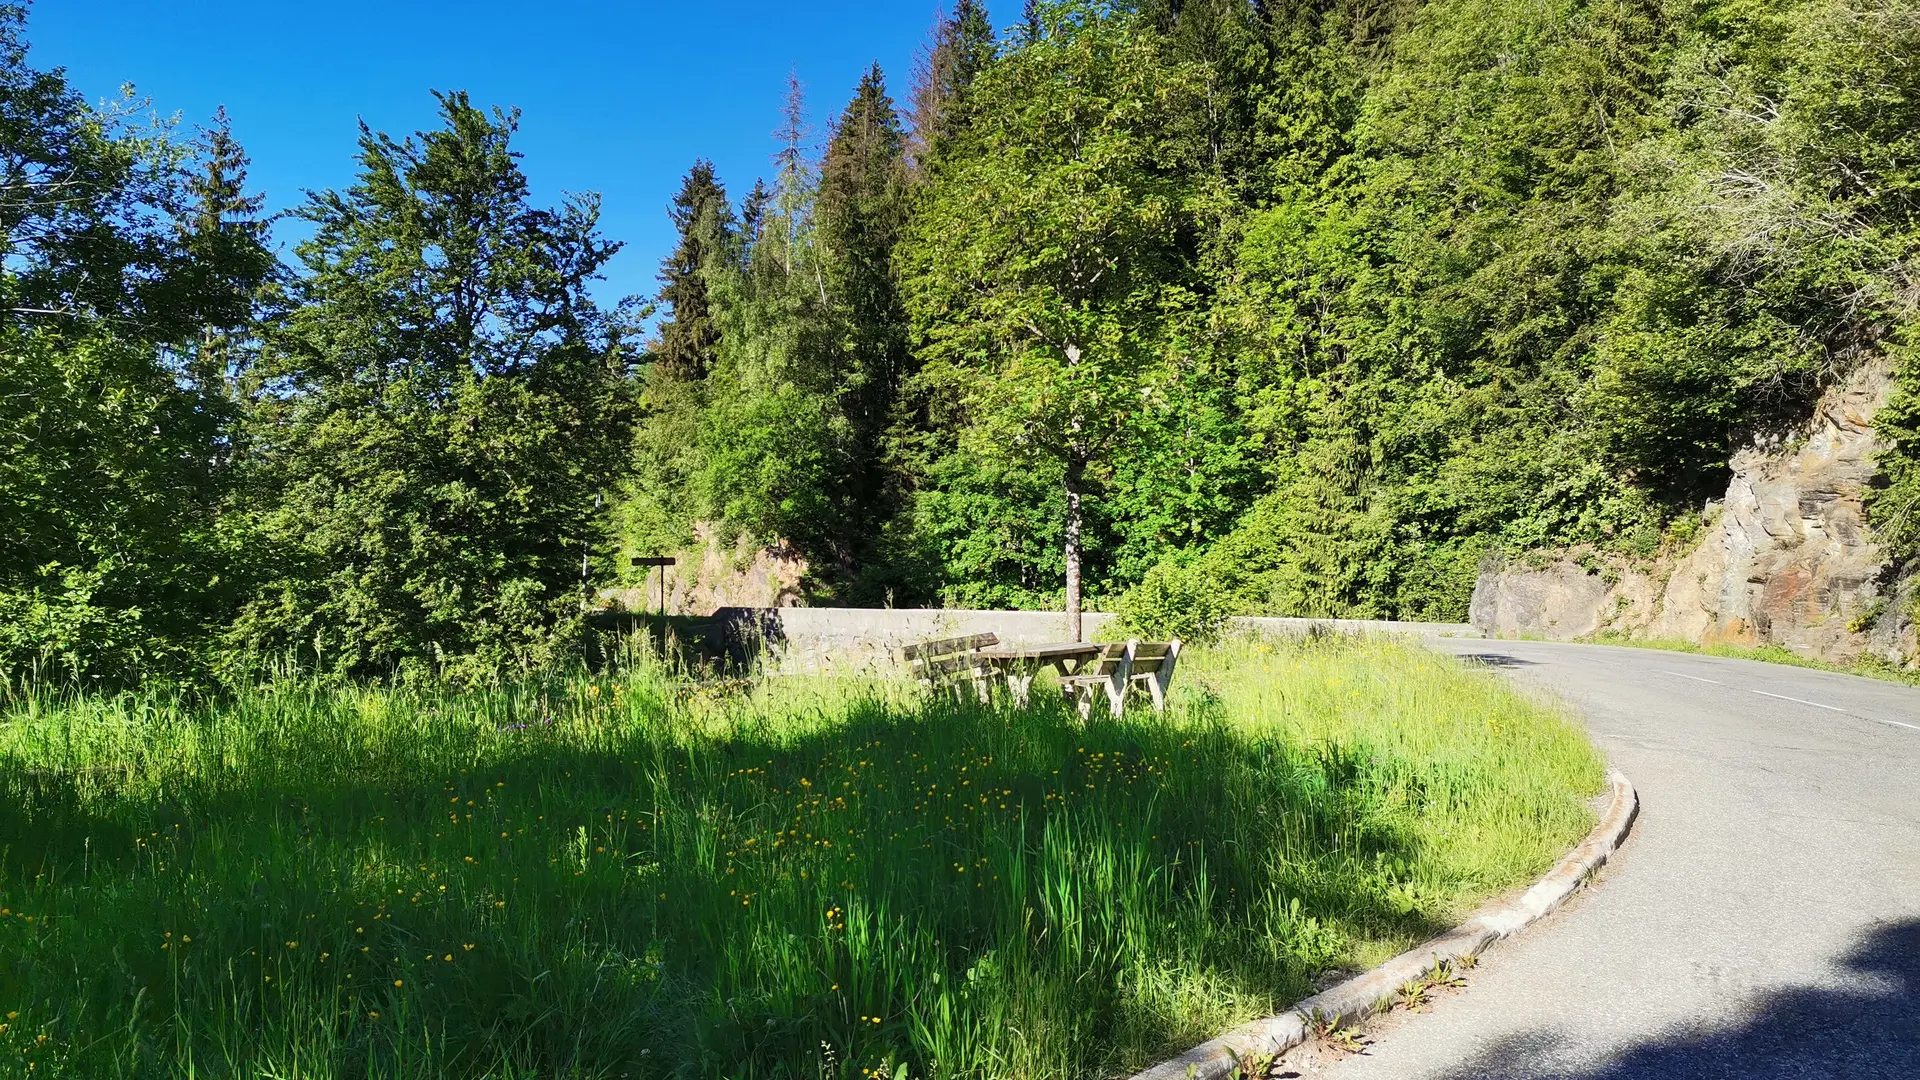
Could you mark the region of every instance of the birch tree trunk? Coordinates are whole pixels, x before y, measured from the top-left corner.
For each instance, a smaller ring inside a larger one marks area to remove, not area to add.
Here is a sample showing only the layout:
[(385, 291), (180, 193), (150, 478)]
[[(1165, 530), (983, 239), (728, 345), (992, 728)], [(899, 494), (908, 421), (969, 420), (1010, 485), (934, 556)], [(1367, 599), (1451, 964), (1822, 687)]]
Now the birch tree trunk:
[[(1074, 642), (1083, 641), (1081, 552), (1082, 504), (1087, 456), (1081, 440), (1081, 423), (1077, 411), (1071, 422), (1064, 482), (1066, 510), (1063, 544), (1066, 610), (1071, 637)], [(1069, 369), (1078, 367), (1083, 354), (1077, 345), (1069, 344), (1064, 349)]]
[(1068, 461), (1065, 478), (1066, 514), (1063, 547), (1065, 570), (1066, 610), (1071, 637), (1074, 642), (1083, 641), (1081, 551), (1082, 508), (1081, 504), (1086, 462), (1076, 453)]

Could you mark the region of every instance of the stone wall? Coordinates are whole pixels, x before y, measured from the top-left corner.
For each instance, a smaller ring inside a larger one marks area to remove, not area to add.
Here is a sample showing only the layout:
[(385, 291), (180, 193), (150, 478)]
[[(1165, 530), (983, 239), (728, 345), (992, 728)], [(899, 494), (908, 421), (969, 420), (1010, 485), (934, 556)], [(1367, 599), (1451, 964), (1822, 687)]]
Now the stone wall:
[(1880, 446), (1871, 422), (1893, 388), (1890, 369), (1880, 363), (1863, 368), (1823, 397), (1809, 422), (1793, 438), (1743, 449), (1731, 461), (1733, 476), (1724, 500), (1709, 507), (1701, 538), (1691, 549), (1641, 563), (1579, 551), (1491, 568), (1480, 577), (1472, 600), (1472, 623), (1489, 634), (1572, 639), (1608, 632), (1642, 638), (1782, 646), (1808, 657), (1844, 662), (1868, 654), (1897, 662), (1915, 656), (1914, 628), (1905, 614), (1908, 585), (1892, 581), (1892, 568), (1871, 540), (1863, 504)]
[[(728, 643), (736, 658), (755, 656), (773, 661), (768, 666), (786, 673), (879, 673), (895, 669), (898, 648), (915, 642), (991, 632), (1004, 644), (1027, 645), (1070, 640), (1066, 615), (1060, 612), (990, 611), (954, 609), (879, 609), (766, 607), (722, 609), (714, 613), (710, 635)], [(1305, 634), (1317, 628), (1338, 632), (1380, 632), (1423, 635), (1476, 634), (1471, 625), (1395, 623), (1377, 621), (1240, 618), (1230, 620), (1229, 632), (1269, 634)], [(1116, 632), (1111, 613), (1085, 613), (1084, 632), (1089, 639), (1110, 639)]]

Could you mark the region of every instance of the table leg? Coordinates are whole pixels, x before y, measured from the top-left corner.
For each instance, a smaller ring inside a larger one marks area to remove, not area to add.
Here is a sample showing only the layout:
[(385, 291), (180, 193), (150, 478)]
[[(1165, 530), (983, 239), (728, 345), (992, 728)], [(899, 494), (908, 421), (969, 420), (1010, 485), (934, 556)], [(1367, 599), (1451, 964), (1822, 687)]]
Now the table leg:
[(1026, 707), (1029, 703), (1031, 686), (1034, 680), (1033, 672), (1014, 669), (1008, 672), (1008, 683), (1016, 704), (1021, 707)]
[(1059, 685), (1065, 699), (1070, 705), (1076, 700), (1076, 694), (1072, 686), (1064, 682), (1065, 678), (1074, 674), (1079, 665), (1073, 663), (1072, 658), (1055, 658), (1050, 663), (1063, 680)]

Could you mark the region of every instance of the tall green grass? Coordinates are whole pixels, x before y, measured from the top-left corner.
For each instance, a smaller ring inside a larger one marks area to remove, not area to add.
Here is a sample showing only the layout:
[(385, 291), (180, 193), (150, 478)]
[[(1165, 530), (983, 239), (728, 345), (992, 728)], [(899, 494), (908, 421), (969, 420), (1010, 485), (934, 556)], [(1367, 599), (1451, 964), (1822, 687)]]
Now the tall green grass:
[(619, 673), (461, 694), (282, 682), (207, 706), (153, 696), (31, 695), (12, 704), (0, 735), (0, 1075), (115, 1077), (1087, 1077), (1119, 1074), (1305, 995), (1318, 972), (1369, 961), (1445, 925), (1476, 900), (1534, 876), (1585, 830), (1601, 765), (1578, 731), (1558, 715), (1449, 660), (1385, 641), (1318, 641), (1282, 646), (1242, 643), (1184, 657), (1171, 711), (1083, 724), (1052, 700), (1024, 710), (926, 698), (904, 684), (843, 680), (700, 683), (647, 663)]

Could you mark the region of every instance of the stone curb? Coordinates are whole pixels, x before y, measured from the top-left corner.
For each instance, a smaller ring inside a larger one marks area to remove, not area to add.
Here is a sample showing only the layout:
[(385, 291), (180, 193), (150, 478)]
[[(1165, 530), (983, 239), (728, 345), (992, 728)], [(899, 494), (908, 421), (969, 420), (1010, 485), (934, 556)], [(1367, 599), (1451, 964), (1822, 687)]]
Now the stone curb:
[(1589, 835), (1516, 901), (1485, 910), (1458, 927), (1371, 970), (1301, 1002), (1286, 1013), (1250, 1023), (1134, 1075), (1130, 1080), (1228, 1080), (1248, 1059), (1271, 1058), (1306, 1041), (1319, 1025), (1348, 1026), (1392, 1004), (1402, 986), (1424, 976), (1440, 963), (1474, 955), (1552, 912), (1606, 862), (1625, 838), (1638, 813), (1637, 793), (1625, 776), (1616, 770), (1609, 773), (1612, 796), (1608, 810)]

